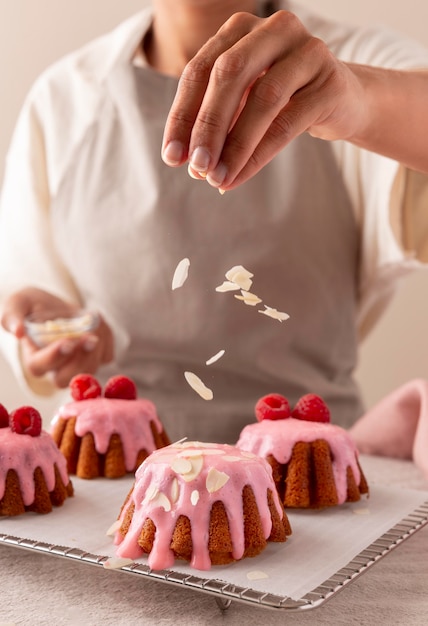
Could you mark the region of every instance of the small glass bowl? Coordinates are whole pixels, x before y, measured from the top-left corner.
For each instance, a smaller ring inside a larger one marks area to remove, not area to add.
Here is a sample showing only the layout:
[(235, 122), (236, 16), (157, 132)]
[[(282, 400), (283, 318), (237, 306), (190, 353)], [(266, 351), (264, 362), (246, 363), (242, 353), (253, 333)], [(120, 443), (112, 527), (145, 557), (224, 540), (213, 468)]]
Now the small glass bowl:
[(51, 343), (60, 339), (71, 338), (76, 338), (97, 328), (99, 324), (99, 317), (98, 313), (87, 310), (78, 310), (73, 312), (68, 311), (51, 313), (47, 311), (32, 314), (25, 319), (24, 324), (27, 336), (39, 347), (44, 347)]

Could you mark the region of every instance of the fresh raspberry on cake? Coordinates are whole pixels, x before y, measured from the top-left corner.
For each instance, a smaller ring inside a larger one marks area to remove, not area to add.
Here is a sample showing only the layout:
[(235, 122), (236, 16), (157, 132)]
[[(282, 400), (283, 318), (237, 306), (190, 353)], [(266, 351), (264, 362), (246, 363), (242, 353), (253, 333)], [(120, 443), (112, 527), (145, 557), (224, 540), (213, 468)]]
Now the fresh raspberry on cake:
[(137, 398), (137, 388), (134, 382), (128, 377), (122, 375), (118, 375), (110, 378), (107, 382), (104, 389), (104, 396), (107, 398), (134, 400)]
[(26, 434), (35, 437), (39, 436), (41, 434), (42, 426), (42, 421), (40, 413), (34, 408), (30, 406), (23, 406), (11, 412), (10, 417), (10, 426), (13, 432), (20, 434)]
[(70, 393), (74, 400), (78, 401), (100, 397), (102, 392), (101, 386), (95, 377), (89, 374), (79, 374), (72, 378), (69, 384)]
[(288, 400), (280, 394), (273, 393), (262, 397), (258, 400), (255, 406), (255, 412), (257, 420), (261, 421), (266, 419), (271, 420), (275, 420), (288, 418), (291, 414)]
[(9, 414), (5, 407), (0, 402), (0, 428), (8, 427), (9, 425)]
[(330, 411), (324, 400), (318, 395), (311, 393), (301, 397), (296, 404), (292, 412), (292, 417), (299, 419), (316, 422), (330, 422)]

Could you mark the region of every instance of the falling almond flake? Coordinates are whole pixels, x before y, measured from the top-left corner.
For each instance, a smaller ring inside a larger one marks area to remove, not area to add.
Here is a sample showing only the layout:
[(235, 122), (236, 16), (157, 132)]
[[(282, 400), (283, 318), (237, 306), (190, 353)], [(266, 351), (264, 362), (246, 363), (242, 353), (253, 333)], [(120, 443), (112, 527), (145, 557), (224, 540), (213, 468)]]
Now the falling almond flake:
[(110, 558), (105, 561), (104, 560), (103, 567), (106, 569), (118, 569), (127, 565), (131, 565), (134, 561), (132, 559), (124, 558)]
[(215, 290), (218, 292), (222, 292), (235, 291), (240, 289), (239, 285), (233, 282), (229, 281), (224, 281), (221, 285), (217, 286)]
[(252, 285), (252, 281), (251, 279), (254, 275), (243, 267), (242, 265), (238, 265), (231, 268), (225, 275), (226, 278), (233, 283), (237, 284), (242, 290), (248, 291)]
[(287, 313), (281, 312), (274, 308), (264, 305), (265, 306), (265, 310), (259, 310), (258, 312), (277, 320), (281, 322), (286, 320), (290, 317)]
[(175, 270), (172, 282), (172, 290), (179, 288), (183, 285), (186, 280), (188, 276), (188, 272), (190, 265), (190, 260), (187, 258), (183, 258), (178, 264)]
[(241, 295), (235, 295), (234, 297), (239, 300), (243, 301), (246, 305), (253, 306), (257, 305), (258, 304), (263, 301), (260, 298), (254, 294), (247, 291), (241, 290)]
[(210, 365), (214, 363), (218, 360), (225, 354), (225, 350), (223, 349), (222, 349), (209, 359), (206, 361), (206, 365)]
[(189, 385), (205, 400), (213, 400), (213, 394), (212, 390), (207, 387), (198, 376), (191, 372), (187, 371), (184, 374), (184, 375)]

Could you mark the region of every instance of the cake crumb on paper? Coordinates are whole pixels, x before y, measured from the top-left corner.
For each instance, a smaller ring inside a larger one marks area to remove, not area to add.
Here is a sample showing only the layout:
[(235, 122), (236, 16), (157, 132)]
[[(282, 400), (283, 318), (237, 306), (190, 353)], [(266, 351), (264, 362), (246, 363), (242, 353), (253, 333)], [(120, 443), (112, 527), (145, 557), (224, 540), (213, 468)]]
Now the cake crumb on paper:
[[(108, 536), (112, 536), (114, 535), (116, 531), (118, 531), (121, 525), (121, 522), (118, 520), (116, 520), (109, 528), (106, 532), (107, 537)], [(0, 625), (1, 626), (1, 622)]]
[(104, 560), (103, 567), (106, 569), (119, 569), (124, 566), (132, 564), (134, 562), (132, 559), (124, 558), (110, 558), (105, 561)]
[(250, 580), (254, 581), (269, 578), (268, 574), (262, 571), (255, 570), (247, 573), (247, 579)]

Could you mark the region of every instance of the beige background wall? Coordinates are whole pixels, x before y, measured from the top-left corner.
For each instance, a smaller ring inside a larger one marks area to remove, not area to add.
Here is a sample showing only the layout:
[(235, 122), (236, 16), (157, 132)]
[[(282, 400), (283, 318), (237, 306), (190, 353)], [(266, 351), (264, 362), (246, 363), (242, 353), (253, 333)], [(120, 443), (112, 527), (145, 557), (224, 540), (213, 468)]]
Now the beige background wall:
[[(22, 101), (33, 80), (48, 65), (62, 55), (109, 29), (147, 3), (146, 0), (19, 0), (0, 0), (0, 62), (1, 66), (0, 177), (2, 176), (5, 155), (15, 121)], [(428, 276), (420, 275), (411, 278), (404, 283), (393, 304), (379, 325), (362, 347), (358, 375), (369, 405), (401, 383), (416, 376), (428, 377), (428, 335), (426, 331), (428, 316)], [(426, 0), (409, 0), (403, 5), (384, 0), (360, 0), (352, 3), (341, 0), (303, 0), (303, 4), (334, 18), (362, 24), (368, 21), (385, 24), (428, 45), (426, 26), (428, 22), (428, 5)], [(26, 395), (17, 388), (7, 367), (0, 357), (0, 401), (11, 409), (27, 400)], [(53, 403), (41, 403), (41, 408), (49, 412)]]

